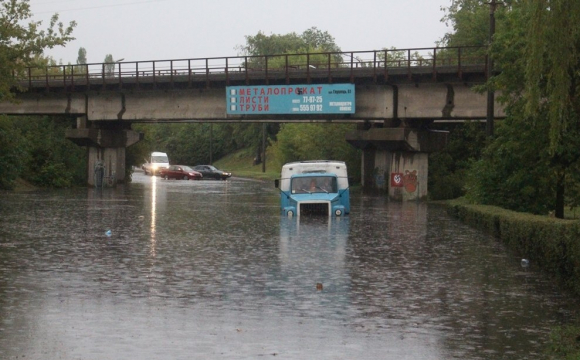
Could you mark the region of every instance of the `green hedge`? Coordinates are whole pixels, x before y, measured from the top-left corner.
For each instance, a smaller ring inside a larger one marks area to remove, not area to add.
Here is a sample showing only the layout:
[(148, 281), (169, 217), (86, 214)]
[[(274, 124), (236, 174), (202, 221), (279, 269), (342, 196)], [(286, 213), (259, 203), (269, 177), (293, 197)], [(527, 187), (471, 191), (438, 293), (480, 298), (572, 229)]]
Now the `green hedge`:
[(473, 205), (462, 199), (445, 202), (449, 213), (453, 216), (472, 226), (495, 236), (505, 243), (509, 248), (518, 253), (524, 258), (530, 259), (542, 269), (555, 276), (562, 284), (576, 295), (580, 295), (580, 222), (576, 220), (564, 220), (548, 217), (516, 212), (493, 206), (481, 205)]

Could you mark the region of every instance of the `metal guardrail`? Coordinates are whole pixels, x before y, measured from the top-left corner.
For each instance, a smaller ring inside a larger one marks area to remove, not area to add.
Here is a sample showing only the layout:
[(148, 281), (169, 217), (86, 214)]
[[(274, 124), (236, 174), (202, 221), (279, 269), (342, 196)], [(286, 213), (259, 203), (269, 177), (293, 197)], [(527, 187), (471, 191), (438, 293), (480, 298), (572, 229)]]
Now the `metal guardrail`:
[(86, 85), (100, 84), (105, 85), (118, 84), (121, 88), (124, 82), (138, 85), (142, 82), (156, 83), (162, 79), (166, 82), (195, 82), (205, 81), (208, 86), (212, 81), (212, 76), (219, 75), (227, 85), (233, 79), (249, 83), (251, 78), (261, 77), (268, 83), (269, 79), (284, 78), (288, 84), (292, 76), (299, 73), (310, 81), (311, 77), (326, 77), (331, 83), (333, 76), (347, 74), (352, 83), (357, 75), (363, 73), (367, 76), (388, 78), (392, 70), (407, 70), (409, 76), (418, 69), (423, 69), (431, 72), (435, 76), (441, 67), (455, 69), (460, 77), (466, 67), (472, 65), (486, 66), (487, 61), (486, 48), (478, 46), (463, 47), (394, 49), (363, 51), (268, 55), (264, 56), (242, 56), (119, 62), (48, 66), (44, 68), (27, 68), (25, 72), (13, 75), (22, 86), (46, 88), (54, 87), (65, 88)]

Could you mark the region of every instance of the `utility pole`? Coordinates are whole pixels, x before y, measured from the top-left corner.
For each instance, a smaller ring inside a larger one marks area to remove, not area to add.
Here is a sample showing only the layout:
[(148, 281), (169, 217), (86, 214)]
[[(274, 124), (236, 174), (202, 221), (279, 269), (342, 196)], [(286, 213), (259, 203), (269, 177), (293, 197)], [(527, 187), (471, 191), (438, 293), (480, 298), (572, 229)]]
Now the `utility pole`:
[(213, 123), (210, 123), (210, 142), (209, 159), (209, 164), (212, 165), (213, 165)]
[[(491, 55), (491, 46), (493, 41), (493, 37), (495, 33), (495, 18), (494, 14), (496, 9), (496, 7), (501, 3), (496, 0), (492, 0), (488, 3), (490, 6), (490, 12), (489, 35), (488, 49), (487, 70), (487, 78), (488, 82), (491, 78), (493, 74), (493, 61)], [(494, 101), (495, 95), (493, 90), (489, 88), (489, 84), (488, 84), (487, 99), (487, 110), (486, 129), (486, 133), (488, 137), (492, 137), (494, 134)]]

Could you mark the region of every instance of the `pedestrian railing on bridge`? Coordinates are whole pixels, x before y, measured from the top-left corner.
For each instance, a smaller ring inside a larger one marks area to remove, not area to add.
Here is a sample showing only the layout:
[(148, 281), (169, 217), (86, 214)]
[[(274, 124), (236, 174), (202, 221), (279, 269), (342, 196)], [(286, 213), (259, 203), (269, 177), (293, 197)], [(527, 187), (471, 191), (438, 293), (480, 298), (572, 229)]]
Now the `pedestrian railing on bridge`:
[(117, 86), (154, 86), (158, 84), (208, 86), (216, 82), (227, 85), (234, 84), (289, 84), (298, 81), (329, 83), (340, 81), (354, 82), (359, 79), (369, 79), (373, 81), (389, 81), (389, 76), (394, 74), (411, 78), (416, 75), (437, 77), (441, 73), (453, 74), (461, 78), (465, 72), (475, 72), (486, 75), (487, 47), (472, 46), (464, 47), (393, 49), (366, 51), (311, 53), (252, 56), (219, 57), (163, 60), (137, 61), (48, 66), (41, 68), (31, 67), (13, 75), (23, 88), (57, 88), (71, 90), (100, 85), (104, 87)]

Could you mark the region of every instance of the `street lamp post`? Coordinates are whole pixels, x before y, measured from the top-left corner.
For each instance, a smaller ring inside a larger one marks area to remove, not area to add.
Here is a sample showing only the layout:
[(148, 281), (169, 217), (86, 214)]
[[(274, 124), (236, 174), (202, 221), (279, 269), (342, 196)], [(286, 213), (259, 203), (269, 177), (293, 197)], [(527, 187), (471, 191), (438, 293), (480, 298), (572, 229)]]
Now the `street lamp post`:
[(118, 68), (119, 78), (121, 78), (121, 62), (125, 60), (125, 58), (123, 58), (116, 60), (115, 63), (118, 64)]

